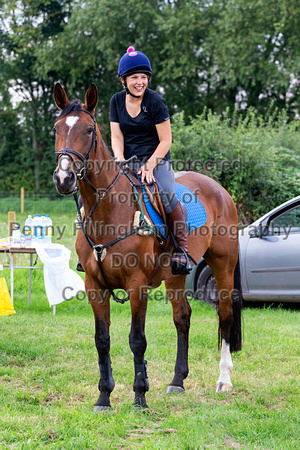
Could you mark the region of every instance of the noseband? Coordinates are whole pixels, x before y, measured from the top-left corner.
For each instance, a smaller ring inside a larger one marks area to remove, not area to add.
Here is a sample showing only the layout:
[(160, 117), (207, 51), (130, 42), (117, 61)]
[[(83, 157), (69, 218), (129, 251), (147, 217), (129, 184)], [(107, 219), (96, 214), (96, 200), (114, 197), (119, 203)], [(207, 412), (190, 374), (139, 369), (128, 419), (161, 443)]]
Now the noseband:
[[(97, 141), (96, 139), (97, 135), (96, 124), (96, 120), (94, 116), (88, 111), (82, 108), (76, 108), (76, 112), (81, 111), (86, 113), (93, 119), (94, 125), (93, 132), (93, 136), (91, 146), (86, 156), (84, 156), (76, 150), (70, 147), (63, 148), (56, 152), (55, 151), (56, 157), (56, 161), (57, 165), (61, 156), (66, 156), (70, 157), (73, 162), (76, 169), (75, 171), (77, 178), (77, 180), (86, 179), (88, 163), (90, 159), (93, 147), (95, 147), (95, 154), (97, 149)], [(73, 155), (74, 155), (82, 161), (83, 165), (81, 168), (79, 167)]]

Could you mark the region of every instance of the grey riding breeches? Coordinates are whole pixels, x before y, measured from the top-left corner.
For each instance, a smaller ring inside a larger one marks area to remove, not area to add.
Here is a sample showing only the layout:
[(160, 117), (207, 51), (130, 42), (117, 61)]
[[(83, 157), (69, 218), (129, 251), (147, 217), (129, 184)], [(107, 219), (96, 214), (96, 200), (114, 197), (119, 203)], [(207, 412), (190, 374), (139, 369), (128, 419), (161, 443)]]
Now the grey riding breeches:
[[(178, 198), (175, 192), (175, 178), (173, 169), (171, 161), (167, 160), (162, 160), (155, 168), (153, 172), (154, 177), (156, 181), (160, 197), (166, 214), (168, 214), (174, 210), (178, 202)], [(128, 166), (132, 169), (138, 169), (147, 163), (143, 161), (136, 161), (134, 162), (129, 162)]]

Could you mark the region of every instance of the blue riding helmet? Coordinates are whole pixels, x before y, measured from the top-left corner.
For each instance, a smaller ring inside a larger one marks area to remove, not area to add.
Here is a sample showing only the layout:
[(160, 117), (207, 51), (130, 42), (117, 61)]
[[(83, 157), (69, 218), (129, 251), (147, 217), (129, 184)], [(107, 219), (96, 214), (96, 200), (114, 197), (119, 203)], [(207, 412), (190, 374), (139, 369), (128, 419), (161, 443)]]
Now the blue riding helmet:
[(152, 71), (150, 62), (146, 55), (141, 52), (135, 50), (134, 47), (129, 47), (125, 53), (120, 60), (118, 70), (118, 77), (123, 77), (135, 73), (144, 73), (151, 76)]

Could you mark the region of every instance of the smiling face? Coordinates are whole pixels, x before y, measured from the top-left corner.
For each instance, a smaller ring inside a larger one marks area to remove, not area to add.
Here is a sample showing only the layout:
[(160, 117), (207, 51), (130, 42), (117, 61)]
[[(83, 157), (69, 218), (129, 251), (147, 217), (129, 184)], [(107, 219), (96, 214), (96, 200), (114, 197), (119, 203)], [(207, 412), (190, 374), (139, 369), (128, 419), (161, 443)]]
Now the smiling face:
[[(132, 74), (127, 76), (126, 79), (126, 83), (129, 90), (132, 94), (138, 97), (142, 97), (144, 94), (148, 85), (149, 81), (149, 76), (143, 73), (135, 73), (137, 74)], [(124, 82), (123, 78), (121, 82)]]

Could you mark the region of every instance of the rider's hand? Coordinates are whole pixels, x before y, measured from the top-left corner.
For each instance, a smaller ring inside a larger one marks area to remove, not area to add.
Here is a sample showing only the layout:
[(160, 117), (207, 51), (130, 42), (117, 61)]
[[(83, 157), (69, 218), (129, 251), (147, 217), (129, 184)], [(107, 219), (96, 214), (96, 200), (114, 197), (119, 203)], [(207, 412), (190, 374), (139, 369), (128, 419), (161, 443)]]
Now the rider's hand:
[(150, 164), (147, 163), (139, 169), (137, 173), (139, 174), (140, 178), (142, 183), (149, 183), (155, 181), (155, 176), (154, 178), (153, 172), (154, 168), (151, 167)]

